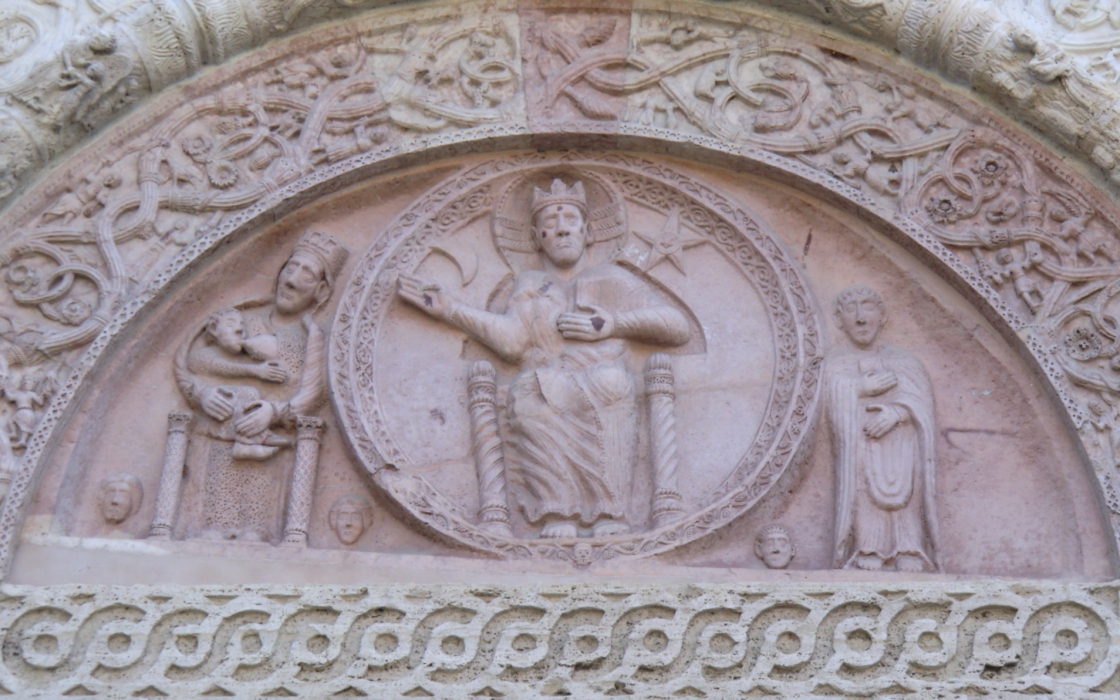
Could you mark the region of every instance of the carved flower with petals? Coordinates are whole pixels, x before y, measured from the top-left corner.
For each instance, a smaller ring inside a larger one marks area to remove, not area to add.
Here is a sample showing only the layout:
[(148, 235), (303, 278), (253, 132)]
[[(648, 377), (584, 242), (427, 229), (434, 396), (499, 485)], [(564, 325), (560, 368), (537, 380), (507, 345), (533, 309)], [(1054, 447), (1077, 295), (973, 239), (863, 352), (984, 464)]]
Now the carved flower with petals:
[(961, 217), (962, 211), (956, 198), (948, 196), (933, 197), (928, 204), (926, 210), (930, 217), (935, 222), (941, 224), (950, 224), (955, 222)]
[(1001, 155), (994, 153), (986, 153), (971, 168), (972, 172), (976, 174), (984, 187), (989, 188), (1005, 185), (1009, 179), (1010, 166), (1008, 160)]
[(210, 139), (202, 135), (196, 135), (190, 137), (184, 138), (181, 145), (183, 151), (194, 159), (204, 157), (211, 147)]
[(1077, 328), (1065, 337), (1065, 343), (1068, 355), (1077, 361), (1086, 361), (1091, 360), (1099, 356), (1102, 348), (1101, 340), (1097, 333), (1085, 328)]
[(225, 189), (234, 185), (240, 176), (235, 165), (228, 161), (218, 161), (209, 164), (207, 167), (207, 173), (210, 180), (213, 185), (221, 189)]

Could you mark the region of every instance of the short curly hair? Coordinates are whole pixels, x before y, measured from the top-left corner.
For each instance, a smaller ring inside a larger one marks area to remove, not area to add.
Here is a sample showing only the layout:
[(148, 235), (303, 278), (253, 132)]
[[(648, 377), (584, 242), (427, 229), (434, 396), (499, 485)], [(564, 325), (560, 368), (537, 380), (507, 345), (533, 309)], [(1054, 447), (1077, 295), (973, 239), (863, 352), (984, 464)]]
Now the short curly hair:
[(875, 301), (881, 310), (884, 310), (884, 302), (880, 294), (874, 289), (866, 285), (858, 284), (847, 287), (836, 296), (836, 310), (838, 314), (845, 305), (852, 301), (869, 299)]

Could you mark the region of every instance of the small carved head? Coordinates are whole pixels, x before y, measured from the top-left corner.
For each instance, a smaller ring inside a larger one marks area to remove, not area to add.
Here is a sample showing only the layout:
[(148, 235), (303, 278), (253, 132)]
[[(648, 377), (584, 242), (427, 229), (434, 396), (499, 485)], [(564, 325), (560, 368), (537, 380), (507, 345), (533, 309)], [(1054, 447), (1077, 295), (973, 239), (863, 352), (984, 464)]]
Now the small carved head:
[(867, 347), (876, 339), (879, 330), (888, 322), (882, 298), (874, 289), (864, 285), (854, 285), (843, 290), (836, 298), (836, 312), (838, 325), (858, 347)]
[(308, 230), (296, 245), (290, 257), (278, 275), (275, 299), (276, 309), (286, 315), (299, 314), (319, 307), (329, 300), (336, 280), (346, 262), (348, 251), (336, 237), (320, 231)]
[(209, 338), (222, 350), (232, 354), (242, 353), (245, 339), (244, 317), (240, 311), (231, 307), (226, 307), (214, 312), (207, 321), (206, 332)]
[(577, 181), (569, 187), (560, 178), (553, 180), (549, 193), (534, 187), (531, 214), (533, 223), (531, 232), (536, 245), (559, 268), (568, 268), (577, 263), (582, 256), (588, 240), (586, 196), (582, 182)]
[(99, 500), (100, 510), (105, 521), (110, 524), (118, 524), (125, 521), (139, 510), (143, 497), (143, 487), (140, 481), (136, 476), (126, 473), (118, 473), (109, 476), (102, 480), (99, 487)]
[(340, 497), (333, 504), (328, 516), (328, 524), (342, 544), (351, 545), (355, 543), (372, 523), (372, 507), (369, 501), (361, 496), (352, 494)]
[(783, 569), (788, 566), (796, 554), (791, 538), (786, 528), (780, 525), (769, 525), (761, 529), (755, 539), (755, 553), (765, 564), (769, 569)]
[(117, 37), (111, 32), (102, 30), (92, 35), (87, 42), (87, 46), (92, 52), (100, 54), (106, 54), (114, 52), (117, 47)]
[(573, 551), (574, 562), (577, 566), (584, 567), (589, 566), (592, 562), (593, 550), (590, 544), (584, 543), (579, 543), (574, 546)]

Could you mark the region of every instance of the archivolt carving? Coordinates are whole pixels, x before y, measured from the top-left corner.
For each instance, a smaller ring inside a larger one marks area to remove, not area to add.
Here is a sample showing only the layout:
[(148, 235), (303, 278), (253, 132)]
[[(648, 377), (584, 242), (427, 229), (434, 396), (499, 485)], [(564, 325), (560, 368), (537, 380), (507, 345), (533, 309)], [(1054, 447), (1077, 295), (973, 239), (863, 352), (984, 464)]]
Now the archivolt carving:
[(1120, 650), (1108, 643), (1120, 630), (1113, 587), (1047, 586), (1017, 592), (964, 583), (944, 587), (917, 585), (881, 590), (856, 583), (838, 587), (786, 583), (780, 593), (746, 585), (670, 587), (565, 586), (534, 589), (449, 586), (394, 586), (377, 589), (306, 587), (139, 587), (126, 590), (94, 587), (4, 588), (8, 600), (21, 602), (0, 611), (0, 628), (5, 630), (0, 685), (23, 698), (118, 692), (130, 696), (198, 697), (207, 695), (319, 697), (339, 696), (468, 698), (569, 695), (573, 697), (742, 695), (878, 694), (969, 695), (1009, 692), (1071, 696), (1092, 691), (1113, 693)]
[[(26, 389), (43, 398), (12, 398), (20, 434), (11, 448), (22, 461), (0, 521), (0, 561), (9, 562), (21, 515), (36, 483), (38, 459), (84, 377), (130, 319), (225, 237), (252, 228), (265, 212), (287, 212), (302, 195), (321, 193), (378, 168), (408, 163), (411, 156), (492, 150), (526, 142), (493, 137), (528, 135), (516, 15), (494, 11), (469, 20), (445, 9), (372, 15), (345, 33), (333, 28), (294, 59), (278, 59), (239, 74), (217, 74), (204, 86), (211, 96), (145, 115), (97, 145), (20, 202), (4, 220), (3, 278), (11, 293), (10, 324), (0, 327), (0, 350), (14, 377), (38, 371), (57, 377), (58, 390), (44, 409), (47, 384)], [(1115, 325), (1110, 312), (1117, 236), (1115, 209), (1054, 160), (997, 124), (972, 125), (949, 103), (871, 61), (852, 60), (835, 42), (822, 49), (783, 25), (762, 29), (759, 17), (697, 6), (691, 13), (636, 12), (631, 19), (631, 49), (624, 57), (640, 80), (611, 84), (558, 51), (554, 64), (581, 91), (625, 98), (626, 118), (615, 130), (638, 149), (655, 140), (689, 156), (748, 164), (831, 193), (881, 221), (893, 221), (899, 232), (950, 269), (1010, 327), (1019, 331), (1079, 425), (1107, 493), (1115, 468), (1112, 408), (1120, 385), (1111, 364)], [(1040, 94), (1077, 91), (1081, 77), (1040, 60), (1032, 67)], [(600, 133), (603, 120), (594, 114), (557, 124), (535, 124), (542, 135)], [(438, 496), (411, 486), (400, 496), (423, 510)], [(693, 188), (665, 170), (642, 175), (678, 187)], [(1032, 57), (1046, 54), (1037, 42)]]

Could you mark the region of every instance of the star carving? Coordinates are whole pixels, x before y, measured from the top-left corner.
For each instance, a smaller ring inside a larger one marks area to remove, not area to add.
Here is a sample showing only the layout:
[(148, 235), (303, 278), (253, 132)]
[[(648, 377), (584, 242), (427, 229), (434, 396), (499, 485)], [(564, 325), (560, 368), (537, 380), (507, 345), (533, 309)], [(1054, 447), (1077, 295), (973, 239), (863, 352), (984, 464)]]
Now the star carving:
[(651, 248), (643, 269), (648, 271), (664, 260), (669, 260), (682, 274), (687, 275), (682, 254), (684, 250), (706, 243), (705, 239), (682, 232), (678, 208), (673, 208), (660, 232), (655, 236), (645, 234), (635, 231), (635, 235), (648, 244)]

